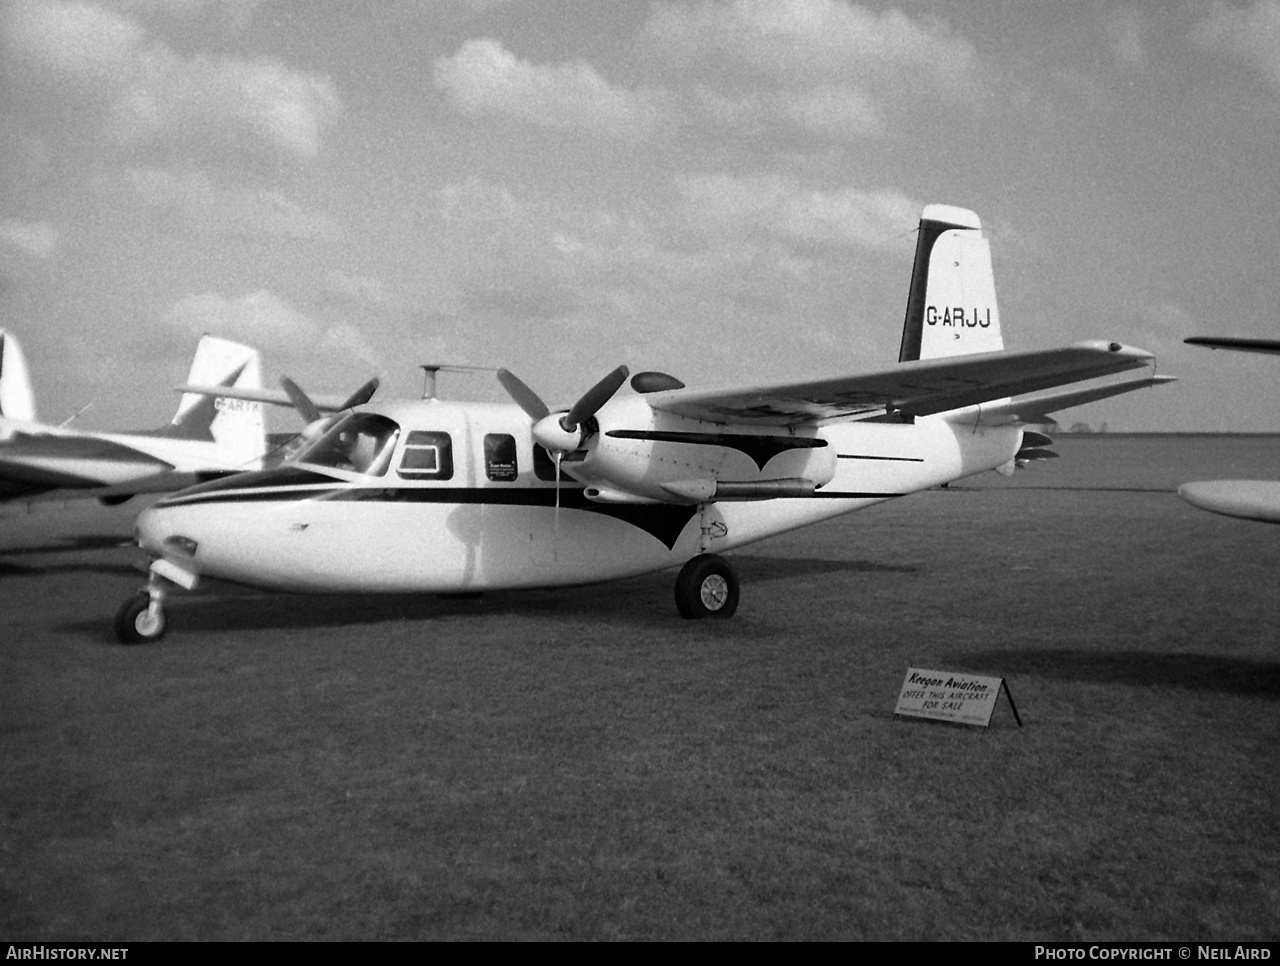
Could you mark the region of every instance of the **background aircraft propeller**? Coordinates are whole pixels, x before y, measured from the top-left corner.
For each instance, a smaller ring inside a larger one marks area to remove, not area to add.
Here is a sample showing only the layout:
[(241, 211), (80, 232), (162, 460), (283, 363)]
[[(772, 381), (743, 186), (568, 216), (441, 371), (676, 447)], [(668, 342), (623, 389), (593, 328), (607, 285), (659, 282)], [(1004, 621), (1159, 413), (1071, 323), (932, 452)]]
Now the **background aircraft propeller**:
[(349, 396), (337, 408), (332, 410), (333, 415), (326, 416), (305, 391), (287, 376), (282, 376), (280, 380), (281, 385), (292, 404), (306, 424), (301, 432), (294, 438), (290, 447), (291, 451), (295, 451), (317, 438), (330, 427), (338, 414), (365, 403), (373, 396), (380, 384), (379, 377), (372, 378)]
[(305, 424), (309, 425), (323, 418), (319, 409), (301, 388), (287, 376), (282, 376), (280, 380), (281, 385), (294, 407), (302, 417)]

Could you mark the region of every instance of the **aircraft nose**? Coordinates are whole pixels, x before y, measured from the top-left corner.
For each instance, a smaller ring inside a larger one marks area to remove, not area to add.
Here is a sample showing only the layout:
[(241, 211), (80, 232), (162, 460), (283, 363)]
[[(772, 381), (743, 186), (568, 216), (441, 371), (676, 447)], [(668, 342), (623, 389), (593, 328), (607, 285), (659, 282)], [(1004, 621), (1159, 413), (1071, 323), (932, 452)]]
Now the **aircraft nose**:
[(168, 528), (165, 519), (165, 514), (163, 510), (152, 507), (142, 511), (135, 520), (134, 537), (139, 547), (150, 553), (158, 555), (161, 551), (164, 539), (168, 534)]
[(197, 541), (182, 531), (181, 508), (171, 508), (157, 505), (142, 511), (135, 521), (134, 539), (142, 549), (154, 556), (185, 558), (193, 557), (197, 548)]

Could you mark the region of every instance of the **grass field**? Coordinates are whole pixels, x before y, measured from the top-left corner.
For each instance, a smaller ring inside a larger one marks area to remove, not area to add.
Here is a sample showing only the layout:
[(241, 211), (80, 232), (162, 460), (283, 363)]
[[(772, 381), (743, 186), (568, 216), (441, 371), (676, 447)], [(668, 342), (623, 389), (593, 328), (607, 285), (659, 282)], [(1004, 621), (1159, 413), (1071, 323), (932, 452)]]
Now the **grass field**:
[[(686, 623), (675, 616), (669, 574), (574, 590), (485, 595), (481, 600), (272, 596), (220, 586), (172, 604), (170, 635), (159, 645), (125, 649), (112, 643), (111, 613), (142, 581), (116, 540), (129, 532), (133, 510), (79, 508), (0, 521), (0, 936), (8, 940), (283, 939), (1280, 939), (1280, 530), (1192, 511), (1169, 491), (1181, 480), (1238, 475), (1280, 478), (1280, 438), (1063, 439), (1062, 459), (1004, 480), (988, 474), (738, 552), (744, 602), (733, 621)], [(1006, 676), (1025, 727), (1001, 704), (988, 731), (894, 718), (892, 708), (908, 664)]]

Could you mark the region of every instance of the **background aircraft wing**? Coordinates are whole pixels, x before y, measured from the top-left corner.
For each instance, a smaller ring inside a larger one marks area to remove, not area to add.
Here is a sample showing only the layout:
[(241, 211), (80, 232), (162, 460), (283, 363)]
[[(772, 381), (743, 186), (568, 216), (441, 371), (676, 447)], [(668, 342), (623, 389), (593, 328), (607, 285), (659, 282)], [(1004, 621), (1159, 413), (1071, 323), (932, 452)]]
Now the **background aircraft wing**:
[(930, 415), (1110, 375), (1151, 365), (1155, 357), (1141, 349), (1095, 340), (1054, 349), (1017, 352), (1003, 351), (907, 362), (872, 373), (807, 382), (729, 390), (667, 390), (645, 396), (653, 409), (707, 421), (785, 425), (869, 416), (889, 412), (915, 416)]
[(101, 482), (95, 471), (98, 464), (127, 464), (138, 469), (139, 473), (155, 473), (172, 469), (172, 464), (123, 444), (99, 437), (11, 430), (8, 436), (0, 442), (0, 500), (34, 490), (85, 486)]
[(1187, 344), (1206, 347), (1213, 349), (1225, 349), (1270, 354), (1280, 354), (1280, 341), (1276, 340), (1238, 337), (1190, 337), (1183, 340)]

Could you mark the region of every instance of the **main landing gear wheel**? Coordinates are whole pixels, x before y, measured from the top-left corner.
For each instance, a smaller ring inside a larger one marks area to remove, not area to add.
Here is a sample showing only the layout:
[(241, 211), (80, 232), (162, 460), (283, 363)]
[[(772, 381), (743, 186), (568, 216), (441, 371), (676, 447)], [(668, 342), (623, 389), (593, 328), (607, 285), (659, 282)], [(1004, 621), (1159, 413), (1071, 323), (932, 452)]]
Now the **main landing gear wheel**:
[(165, 634), (166, 622), (163, 608), (159, 600), (153, 601), (148, 592), (142, 591), (124, 602), (116, 613), (114, 625), (117, 638), (122, 644), (131, 645), (157, 641)]
[(681, 616), (687, 619), (715, 618), (726, 619), (732, 616), (736, 610), (739, 599), (739, 583), (736, 573), (726, 559), (712, 554), (703, 554), (694, 557), (685, 564), (677, 577), (675, 585), (675, 599), (677, 608)]

